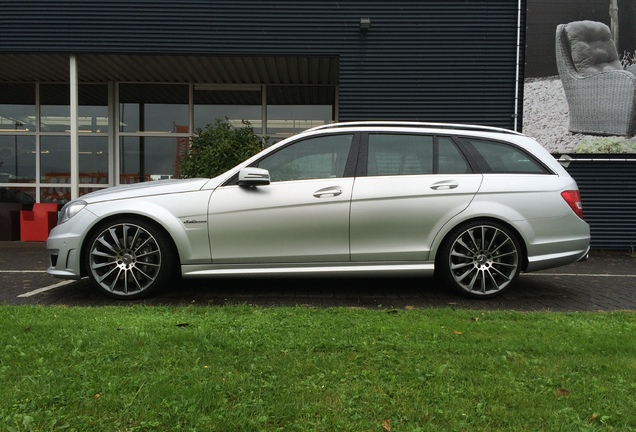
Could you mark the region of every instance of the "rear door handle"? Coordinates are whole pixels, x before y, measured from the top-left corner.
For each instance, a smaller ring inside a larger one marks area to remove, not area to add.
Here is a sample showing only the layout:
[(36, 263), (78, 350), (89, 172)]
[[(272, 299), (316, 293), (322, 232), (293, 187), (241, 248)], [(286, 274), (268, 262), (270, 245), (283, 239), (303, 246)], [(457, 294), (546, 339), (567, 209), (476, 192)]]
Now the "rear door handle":
[(459, 185), (458, 181), (452, 180), (446, 180), (438, 182), (437, 182), (431, 185), (430, 188), (434, 190), (448, 190), (457, 188)]
[(313, 196), (317, 198), (333, 197), (338, 196), (343, 192), (342, 188), (338, 186), (333, 186), (335, 187), (329, 187), (321, 189), (315, 192), (314, 192)]

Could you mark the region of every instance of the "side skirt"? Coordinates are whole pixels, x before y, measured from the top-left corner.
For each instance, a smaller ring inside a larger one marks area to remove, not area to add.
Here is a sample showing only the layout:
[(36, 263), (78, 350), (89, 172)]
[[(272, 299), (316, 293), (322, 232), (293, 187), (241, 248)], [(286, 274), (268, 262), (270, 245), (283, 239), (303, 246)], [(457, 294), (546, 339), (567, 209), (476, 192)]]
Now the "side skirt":
[(434, 262), (376, 262), (372, 263), (338, 263), (302, 264), (230, 265), (225, 264), (221, 265), (182, 265), (182, 277), (187, 278), (226, 277), (248, 277), (253, 276), (268, 277), (324, 277), (363, 276), (432, 276), (434, 272)]

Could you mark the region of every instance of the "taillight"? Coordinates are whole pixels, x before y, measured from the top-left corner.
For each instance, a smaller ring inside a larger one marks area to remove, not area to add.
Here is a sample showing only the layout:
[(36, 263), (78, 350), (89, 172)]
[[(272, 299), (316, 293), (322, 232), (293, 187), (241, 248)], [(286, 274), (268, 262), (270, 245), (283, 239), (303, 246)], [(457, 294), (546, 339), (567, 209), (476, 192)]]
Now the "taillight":
[(569, 190), (568, 191), (564, 191), (560, 194), (573, 211), (583, 220), (583, 215), (581, 198), (578, 190)]

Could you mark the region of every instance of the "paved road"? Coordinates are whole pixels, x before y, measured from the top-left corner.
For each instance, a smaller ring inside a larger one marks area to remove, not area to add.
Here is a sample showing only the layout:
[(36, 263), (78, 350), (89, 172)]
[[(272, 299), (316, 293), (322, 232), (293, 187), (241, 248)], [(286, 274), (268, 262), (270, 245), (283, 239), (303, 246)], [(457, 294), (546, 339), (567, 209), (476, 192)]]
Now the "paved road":
[[(134, 303), (152, 305), (203, 305), (248, 304), (264, 306), (359, 307), (406, 308), (454, 307), (475, 309), (532, 311), (537, 310), (566, 311), (616, 310), (636, 310), (636, 255), (625, 252), (611, 252), (593, 251), (588, 261), (543, 272), (521, 275), (517, 287), (493, 300), (470, 300), (450, 294), (431, 279), (363, 279), (222, 279), (199, 281), (183, 281), (173, 288), (150, 299)], [(131, 303), (111, 299), (94, 290), (86, 280), (69, 282), (47, 276), (48, 257), (43, 243), (0, 242), (0, 303), (6, 304), (68, 305), (75, 306), (131, 305)]]

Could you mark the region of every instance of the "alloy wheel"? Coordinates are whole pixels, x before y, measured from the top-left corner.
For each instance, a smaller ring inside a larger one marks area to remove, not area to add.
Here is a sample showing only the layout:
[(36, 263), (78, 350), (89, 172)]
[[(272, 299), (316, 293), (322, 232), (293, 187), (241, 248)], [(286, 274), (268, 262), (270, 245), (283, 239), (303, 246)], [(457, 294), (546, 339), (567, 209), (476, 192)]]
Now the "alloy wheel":
[(156, 238), (146, 229), (139, 225), (127, 223), (121, 223), (110, 226), (97, 235), (90, 248), (89, 261), (90, 272), (93, 280), (99, 287), (108, 293), (120, 297), (136, 296), (152, 287), (156, 282), (162, 267), (162, 251)]
[(515, 278), (519, 272), (519, 254), (518, 247), (512, 236), (500, 228), (488, 225), (478, 225), (470, 227), (457, 236), (451, 246), (448, 259), (450, 273), (457, 288), (463, 292), (476, 297), (491, 296), (497, 294), (506, 288)]

